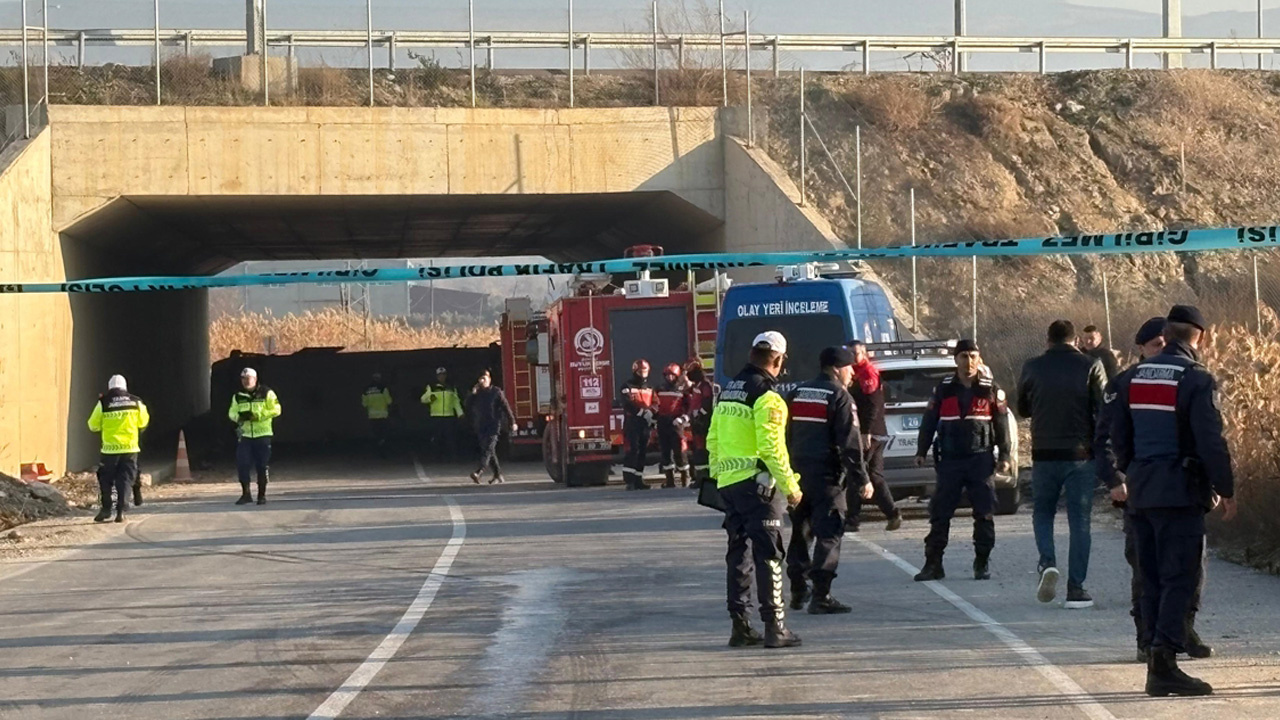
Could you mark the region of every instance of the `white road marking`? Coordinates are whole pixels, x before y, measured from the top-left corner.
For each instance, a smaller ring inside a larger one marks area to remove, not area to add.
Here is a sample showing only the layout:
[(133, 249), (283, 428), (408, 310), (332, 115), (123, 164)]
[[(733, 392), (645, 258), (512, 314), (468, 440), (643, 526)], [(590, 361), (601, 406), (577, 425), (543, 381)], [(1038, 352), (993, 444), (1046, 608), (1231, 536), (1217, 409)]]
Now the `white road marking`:
[[(927, 581), (922, 584), (947, 601), (1000, 640), (1060, 691), (1070, 703), (1092, 720), (1116, 720), (1115, 716), (1065, 673), (1019, 637), (984, 612), (937, 581)], [(908, 574), (913, 576), (920, 571), (908, 562), (874, 542), (849, 533), (846, 537), (876, 552)]]
[[(452, 535), (418, 594), (395, 626), (366, 660), (309, 716), (308, 720), (332, 720), (340, 715), (343, 711), (375, 677), (398, 650), (420, 622), (431, 605), (465, 540), (466, 532), (466, 522), (461, 509), (451, 497), (445, 496), (453, 527)], [(414, 465), (419, 478), (425, 482), (429, 479), (415, 456)]]

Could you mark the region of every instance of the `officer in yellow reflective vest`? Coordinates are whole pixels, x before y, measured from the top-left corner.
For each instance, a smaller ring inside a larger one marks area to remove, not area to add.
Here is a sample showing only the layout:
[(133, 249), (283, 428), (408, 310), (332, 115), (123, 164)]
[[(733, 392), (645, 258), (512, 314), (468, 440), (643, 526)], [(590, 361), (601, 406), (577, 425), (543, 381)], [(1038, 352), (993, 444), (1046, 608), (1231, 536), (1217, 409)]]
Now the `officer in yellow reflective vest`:
[(384, 383), (380, 373), (374, 373), (369, 386), (364, 390), (361, 400), (367, 415), (374, 440), (379, 453), (385, 455), (388, 433), (388, 429), (390, 412), (393, 401), (389, 390)]
[(140, 434), (149, 424), (149, 412), (141, 399), (128, 392), (126, 379), (118, 374), (108, 380), (108, 391), (100, 397), (88, 420), (88, 427), (93, 432), (101, 434), (101, 456), (97, 474), (100, 489), (101, 509), (94, 522), (105, 522), (110, 518), (113, 506), (112, 487), (116, 489), (115, 522), (124, 522), (128, 488), (133, 488), (135, 506), (142, 504), (139, 482), (138, 457), (140, 450)]
[[(771, 648), (801, 645), (801, 640), (784, 626), (783, 572), (782, 563), (785, 556), (781, 527), (787, 505), (796, 506), (801, 500), (799, 477), (792, 468), (785, 437), (789, 409), (774, 387), (785, 360), (787, 341), (779, 332), (769, 331), (756, 336), (746, 367), (723, 388), (713, 414), (707, 440), (711, 476), (716, 479), (725, 510), (725, 528), (728, 534), (727, 572), (728, 608), (733, 624), (729, 646), (737, 647), (761, 644)], [(761, 615), (767, 627), (764, 638), (749, 623), (750, 589), (754, 572)]]
[(436, 382), (428, 386), (420, 399), (422, 404), (427, 406), (429, 413), (427, 431), (427, 455), (438, 460), (449, 460), (453, 458), (457, 443), (457, 435), (460, 419), (463, 415), (463, 408), (458, 392), (448, 381), (448, 374), (446, 368), (440, 366), (436, 371)]
[(266, 487), (268, 482), (274, 419), (281, 415), (282, 409), (274, 391), (259, 383), (257, 372), (251, 368), (245, 368), (241, 374), (242, 390), (233, 395), (228, 413), (229, 419), (236, 424), (238, 440), (236, 457), (238, 476), (243, 493), (235, 504), (240, 505), (253, 503), (250, 493), (251, 470), (256, 469), (258, 488), (257, 505), (266, 504)]

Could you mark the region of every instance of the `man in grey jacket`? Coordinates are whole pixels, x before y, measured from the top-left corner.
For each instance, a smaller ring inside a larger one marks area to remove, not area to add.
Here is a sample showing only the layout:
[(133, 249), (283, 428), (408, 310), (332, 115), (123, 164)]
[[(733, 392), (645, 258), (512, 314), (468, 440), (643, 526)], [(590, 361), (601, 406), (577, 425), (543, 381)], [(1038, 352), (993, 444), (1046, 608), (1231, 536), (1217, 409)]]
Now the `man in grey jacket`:
[(1040, 558), (1037, 597), (1043, 603), (1055, 599), (1059, 572), (1056, 567), (1054, 523), (1059, 497), (1065, 494), (1070, 534), (1068, 587), (1065, 608), (1076, 609), (1092, 607), (1093, 601), (1084, 588), (1091, 545), (1091, 510), (1097, 481), (1092, 462), (1092, 446), (1096, 420), (1102, 404), (1106, 377), (1101, 362), (1076, 348), (1076, 333), (1071, 321), (1059, 320), (1049, 325), (1047, 352), (1024, 363), (1017, 392), (1017, 413), (1031, 419), (1033, 474), (1033, 529)]

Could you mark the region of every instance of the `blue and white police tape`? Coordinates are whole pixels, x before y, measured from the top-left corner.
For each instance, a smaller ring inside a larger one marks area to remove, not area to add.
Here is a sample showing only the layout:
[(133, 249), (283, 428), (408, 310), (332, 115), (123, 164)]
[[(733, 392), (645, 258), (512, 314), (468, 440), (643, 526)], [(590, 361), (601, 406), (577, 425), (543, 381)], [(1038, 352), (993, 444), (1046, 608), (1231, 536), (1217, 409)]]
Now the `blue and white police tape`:
[(1194, 230), (1177, 230), (986, 241), (971, 241), (843, 250), (689, 254), (569, 263), (476, 264), (400, 269), (327, 270), (211, 276), (157, 276), (101, 278), (59, 283), (37, 282), (0, 283), (0, 293), (87, 293), (169, 291), (208, 288), (298, 284), (387, 283), (491, 277), (522, 277), (571, 274), (654, 272), (683, 272), (693, 270), (727, 270), (736, 268), (880, 258), (1000, 256), (1207, 251), (1280, 247), (1278, 225)]

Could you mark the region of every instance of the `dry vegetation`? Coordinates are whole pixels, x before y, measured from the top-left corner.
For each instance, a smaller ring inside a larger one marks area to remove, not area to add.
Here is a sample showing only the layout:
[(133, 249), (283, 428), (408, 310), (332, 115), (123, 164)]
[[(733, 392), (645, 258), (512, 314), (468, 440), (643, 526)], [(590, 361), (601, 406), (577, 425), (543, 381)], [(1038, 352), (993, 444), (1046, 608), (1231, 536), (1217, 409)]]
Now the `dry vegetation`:
[(398, 318), (387, 319), (365, 318), (358, 314), (335, 309), (279, 317), (250, 313), (227, 315), (211, 321), (209, 331), (211, 360), (216, 361), (228, 357), (233, 349), (260, 353), (269, 337), (273, 339), (276, 354), (288, 354), (309, 347), (336, 347), (364, 351), (404, 350), (449, 347), (484, 347), (498, 339), (497, 326), (465, 329), (434, 327), (413, 328)]

